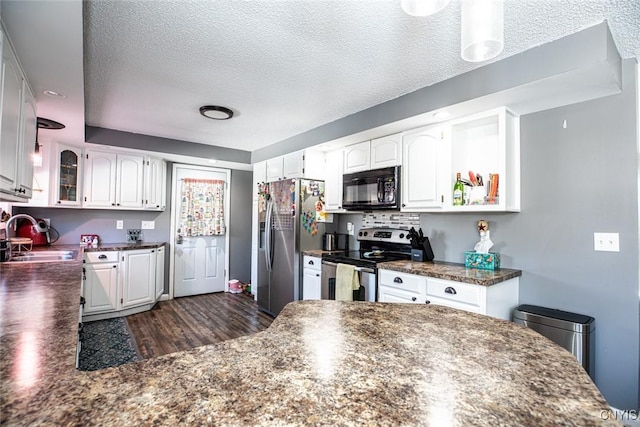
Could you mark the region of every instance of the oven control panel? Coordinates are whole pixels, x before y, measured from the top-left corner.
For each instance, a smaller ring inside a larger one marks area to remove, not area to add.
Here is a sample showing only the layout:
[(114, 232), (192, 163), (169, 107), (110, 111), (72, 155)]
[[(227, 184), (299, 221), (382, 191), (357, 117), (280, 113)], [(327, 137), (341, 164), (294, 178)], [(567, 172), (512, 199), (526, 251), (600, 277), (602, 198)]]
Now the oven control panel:
[(361, 229), (358, 233), (357, 241), (363, 241), (386, 242), (393, 243), (402, 243), (407, 244), (409, 243), (408, 236), (408, 230), (385, 228), (369, 228), (367, 229)]

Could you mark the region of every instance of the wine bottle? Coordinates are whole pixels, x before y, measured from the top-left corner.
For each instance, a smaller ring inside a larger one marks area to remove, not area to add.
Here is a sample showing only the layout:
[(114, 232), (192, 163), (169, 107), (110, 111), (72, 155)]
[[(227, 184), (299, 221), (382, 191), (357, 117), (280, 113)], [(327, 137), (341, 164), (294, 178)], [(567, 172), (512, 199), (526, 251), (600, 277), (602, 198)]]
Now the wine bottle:
[(463, 184), (461, 180), (461, 174), (459, 171), (456, 175), (456, 181), (453, 188), (453, 206), (462, 206), (464, 203), (463, 194), (464, 188)]

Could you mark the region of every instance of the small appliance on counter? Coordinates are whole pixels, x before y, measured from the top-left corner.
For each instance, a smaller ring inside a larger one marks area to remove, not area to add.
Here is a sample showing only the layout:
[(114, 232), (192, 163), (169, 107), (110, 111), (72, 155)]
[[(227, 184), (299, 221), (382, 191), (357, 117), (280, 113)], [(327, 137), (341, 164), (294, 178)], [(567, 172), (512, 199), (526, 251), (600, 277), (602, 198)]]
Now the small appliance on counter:
[(348, 251), (349, 247), (348, 235), (339, 233), (324, 233), (323, 238), (323, 251)]
[[(17, 226), (16, 233), (16, 237), (26, 238), (31, 239), (33, 246), (47, 246), (56, 241), (59, 237), (59, 233), (45, 221), (42, 219), (36, 219), (39, 227), (45, 231), (39, 232), (29, 220), (23, 219)], [(52, 241), (50, 231), (55, 233), (56, 237)]]

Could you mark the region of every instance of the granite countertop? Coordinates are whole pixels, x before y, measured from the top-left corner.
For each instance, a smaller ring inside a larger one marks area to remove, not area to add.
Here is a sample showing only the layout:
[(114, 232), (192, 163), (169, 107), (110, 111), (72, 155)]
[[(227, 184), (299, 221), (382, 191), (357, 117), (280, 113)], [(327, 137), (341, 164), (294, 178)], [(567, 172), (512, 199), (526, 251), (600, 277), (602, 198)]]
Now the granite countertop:
[(126, 243), (109, 243), (101, 244), (97, 246), (84, 246), (83, 249), (85, 252), (108, 251), (130, 250), (135, 249), (145, 249), (156, 248), (165, 245), (165, 242), (150, 242), (130, 243)]
[[(377, 269), (385, 269), (419, 275), (485, 286), (490, 286), (522, 275), (522, 270), (503, 268), (496, 270), (486, 270), (474, 268), (468, 268), (463, 264), (439, 261), (423, 262), (417, 262), (405, 260), (382, 262), (376, 264)], [(336, 253), (340, 253), (345, 251), (303, 250), (303, 255), (309, 256), (322, 257), (323, 254)]]
[(81, 372), (74, 369), (81, 265), (77, 262), (0, 265), (0, 341), (0, 423), (15, 425), (206, 425), (439, 425), (443, 424), (493, 426), (621, 425), (615, 421), (600, 419), (608, 405), (583, 369), (571, 354), (530, 329), (504, 321), (436, 305), (425, 305), (327, 301), (304, 301), (288, 304), (267, 330), (250, 336), (94, 372)]
[(401, 261), (391, 261), (376, 264), (378, 269), (385, 269), (407, 273), (473, 284), (485, 286), (490, 286), (523, 275), (521, 270), (503, 268), (496, 270), (486, 270), (466, 267), (462, 264), (437, 261), (425, 262)]

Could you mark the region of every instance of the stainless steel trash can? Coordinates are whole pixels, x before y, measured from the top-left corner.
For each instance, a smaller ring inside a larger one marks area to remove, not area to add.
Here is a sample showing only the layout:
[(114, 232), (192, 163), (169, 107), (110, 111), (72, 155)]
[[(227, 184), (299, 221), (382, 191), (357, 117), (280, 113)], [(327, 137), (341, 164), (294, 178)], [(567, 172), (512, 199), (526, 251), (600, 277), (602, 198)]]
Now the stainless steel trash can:
[(595, 348), (595, 319), (589, 316), (548, 308), (524, 304), (515, 308), (513, 312), (513, 321), (535, 330), (572, 353), (591, 377), (595, 381), (595, 366), (594, 362)]

